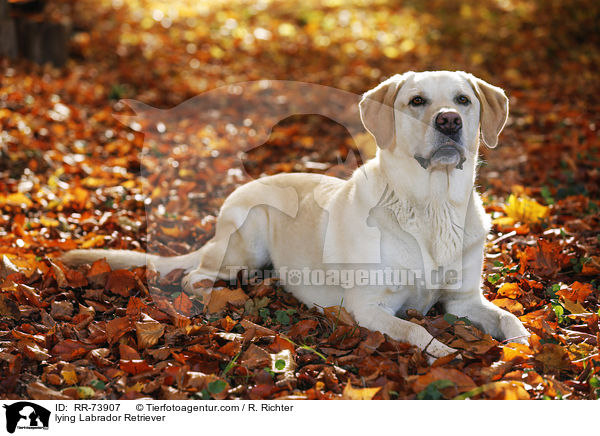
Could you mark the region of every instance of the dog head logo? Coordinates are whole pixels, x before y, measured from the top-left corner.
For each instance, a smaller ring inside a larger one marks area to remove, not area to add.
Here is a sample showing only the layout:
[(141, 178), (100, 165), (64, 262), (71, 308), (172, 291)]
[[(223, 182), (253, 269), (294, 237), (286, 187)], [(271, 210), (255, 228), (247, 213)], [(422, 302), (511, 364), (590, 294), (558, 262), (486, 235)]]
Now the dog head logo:
[(6, 418), (6, 428), (9, 433), (14, 433), (17, 428), (34, 429), (47, 429), (48, 427), (51, 412), (43, 407), (31, 402), (22, 401), (8, 405), (4, 405)]

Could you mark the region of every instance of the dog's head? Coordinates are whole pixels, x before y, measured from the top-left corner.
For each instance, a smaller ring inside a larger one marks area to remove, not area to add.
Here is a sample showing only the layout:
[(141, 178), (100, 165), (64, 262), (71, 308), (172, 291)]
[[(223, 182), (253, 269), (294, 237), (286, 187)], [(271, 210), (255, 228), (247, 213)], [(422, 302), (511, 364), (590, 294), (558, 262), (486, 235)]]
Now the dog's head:
[(393, 76), (365, 94), (360, 103), (360, 115), (366, 129), (374, 136), (379, 147), (394, 153), (404, 153), (413, 158), (426, 170), (456, 168), (461, 169), (463, 162), (477, 153), (479, 133), (485, 145), (491, 148), (497, 146), (498, 136), (506, 123), (508, 112), (508, 100), (503, 90), (465, 72), (437, 71), (433, 72), (411, 72)]

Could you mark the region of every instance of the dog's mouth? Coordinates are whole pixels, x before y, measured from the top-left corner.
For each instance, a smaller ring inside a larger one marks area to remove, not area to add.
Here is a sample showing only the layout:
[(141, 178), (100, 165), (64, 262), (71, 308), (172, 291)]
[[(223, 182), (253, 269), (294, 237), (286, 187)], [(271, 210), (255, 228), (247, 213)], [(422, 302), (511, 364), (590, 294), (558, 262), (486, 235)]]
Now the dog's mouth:
[(466, 160), (463, 147), (453, 141), (449, 141), (442, 144), (434, 150), (428, 158), (422, 157), (415, 153), (414, 157), (417, 161), (424, 169), (428, 169), (429, 167), (444, 166), (452, 166), (457, 169), (463, 170), (463, 164)]

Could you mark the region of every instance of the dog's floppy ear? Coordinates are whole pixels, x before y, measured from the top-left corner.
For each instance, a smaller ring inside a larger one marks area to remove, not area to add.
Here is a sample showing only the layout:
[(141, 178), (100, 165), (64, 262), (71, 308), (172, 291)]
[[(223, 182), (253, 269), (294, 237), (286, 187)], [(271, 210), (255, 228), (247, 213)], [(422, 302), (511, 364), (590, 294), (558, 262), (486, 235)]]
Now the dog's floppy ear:
[(373, 89), (364, 94), (359, 104), (360, 114), (363, 124), (368, 131), (375, 137), (377, 145), (381, 148), (387, 148), (393, 145), (395, 141), (394, 110), (394, 102), (398, 92), (402, 85), (405, 81), (409, 73), (395, 75), (386, 80)]
[(468, 73), (461, 72), (466, 78), (472, 87), (480, 102), (480, 118), (481, 134), (483, 142), (490, 148), (496, 147), (498, 142), (498, 137), (505, 125), (508, 117), (508, 108), (509, 104), (508, 99), (502, 89), (492, 85)]

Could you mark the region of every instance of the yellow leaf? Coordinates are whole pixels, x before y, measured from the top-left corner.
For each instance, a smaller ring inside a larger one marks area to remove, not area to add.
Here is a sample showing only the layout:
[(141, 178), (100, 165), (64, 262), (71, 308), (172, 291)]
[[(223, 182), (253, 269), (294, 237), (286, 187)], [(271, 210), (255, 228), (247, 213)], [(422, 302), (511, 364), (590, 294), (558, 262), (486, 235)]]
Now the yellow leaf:
[(40, 224), (45, 227), (56, 227), (60, 225), (59, 221), (55, 219), (42, 216), (40, 219)]
[(96, 247), (104, 245), (104, 239), (105, 239), (104, 235), (93, 235), (80, 244), (80, 248), (85, 249)]
[(353, 400), (371, 400), (379, 391), (382, 387), (366, 388), (353, 388), (349, 381), (344, 388), (342, 395), (342, 399)]
[(17, 193), (10, 194), (0, 199), (0, 205), (6, 205), (16, 207), (28, 208), (33, 205), (32, 201), (25, 195), (19, 192)]
[(61, 371), (61, 375), (67, 385), (74, 385), (78, 383), (78, 378), (75, 370), (70, 369), (72, 370), (63, 370)]
[(515, 224), (516, 220), (514, 218), (510, 217), (501, 217), (494, 219), (492, 222), (493, 225), (503, 228), (507, 227), (511, 227)]
[(562, 299), (561, 297), (561, 304), (572, 314), (580, 314), (588, 312), (580, 303), (575, 302), (568, 299)]
[(522, 382), (514, 381), (497, 381), (484, 386), (484, 391), (487, 398), (497, 400), (526, 400), (530, 399), (530, 396), (526, 390)]
[(540, 204), (533, 199), (526, 196), (517, 197), (516, 195), (511, 194), (507, 202), (504, 206), (504, 210), (507, 216), (523, 223), (536, 223), (548, 214), (549, 208)]
[(524, 314), (524, 308), (522, 304), (518, 301), (507, 298), (497, 298), (491, 302), (499, 307), (512, 313), (517, 316), (520, 316)]

